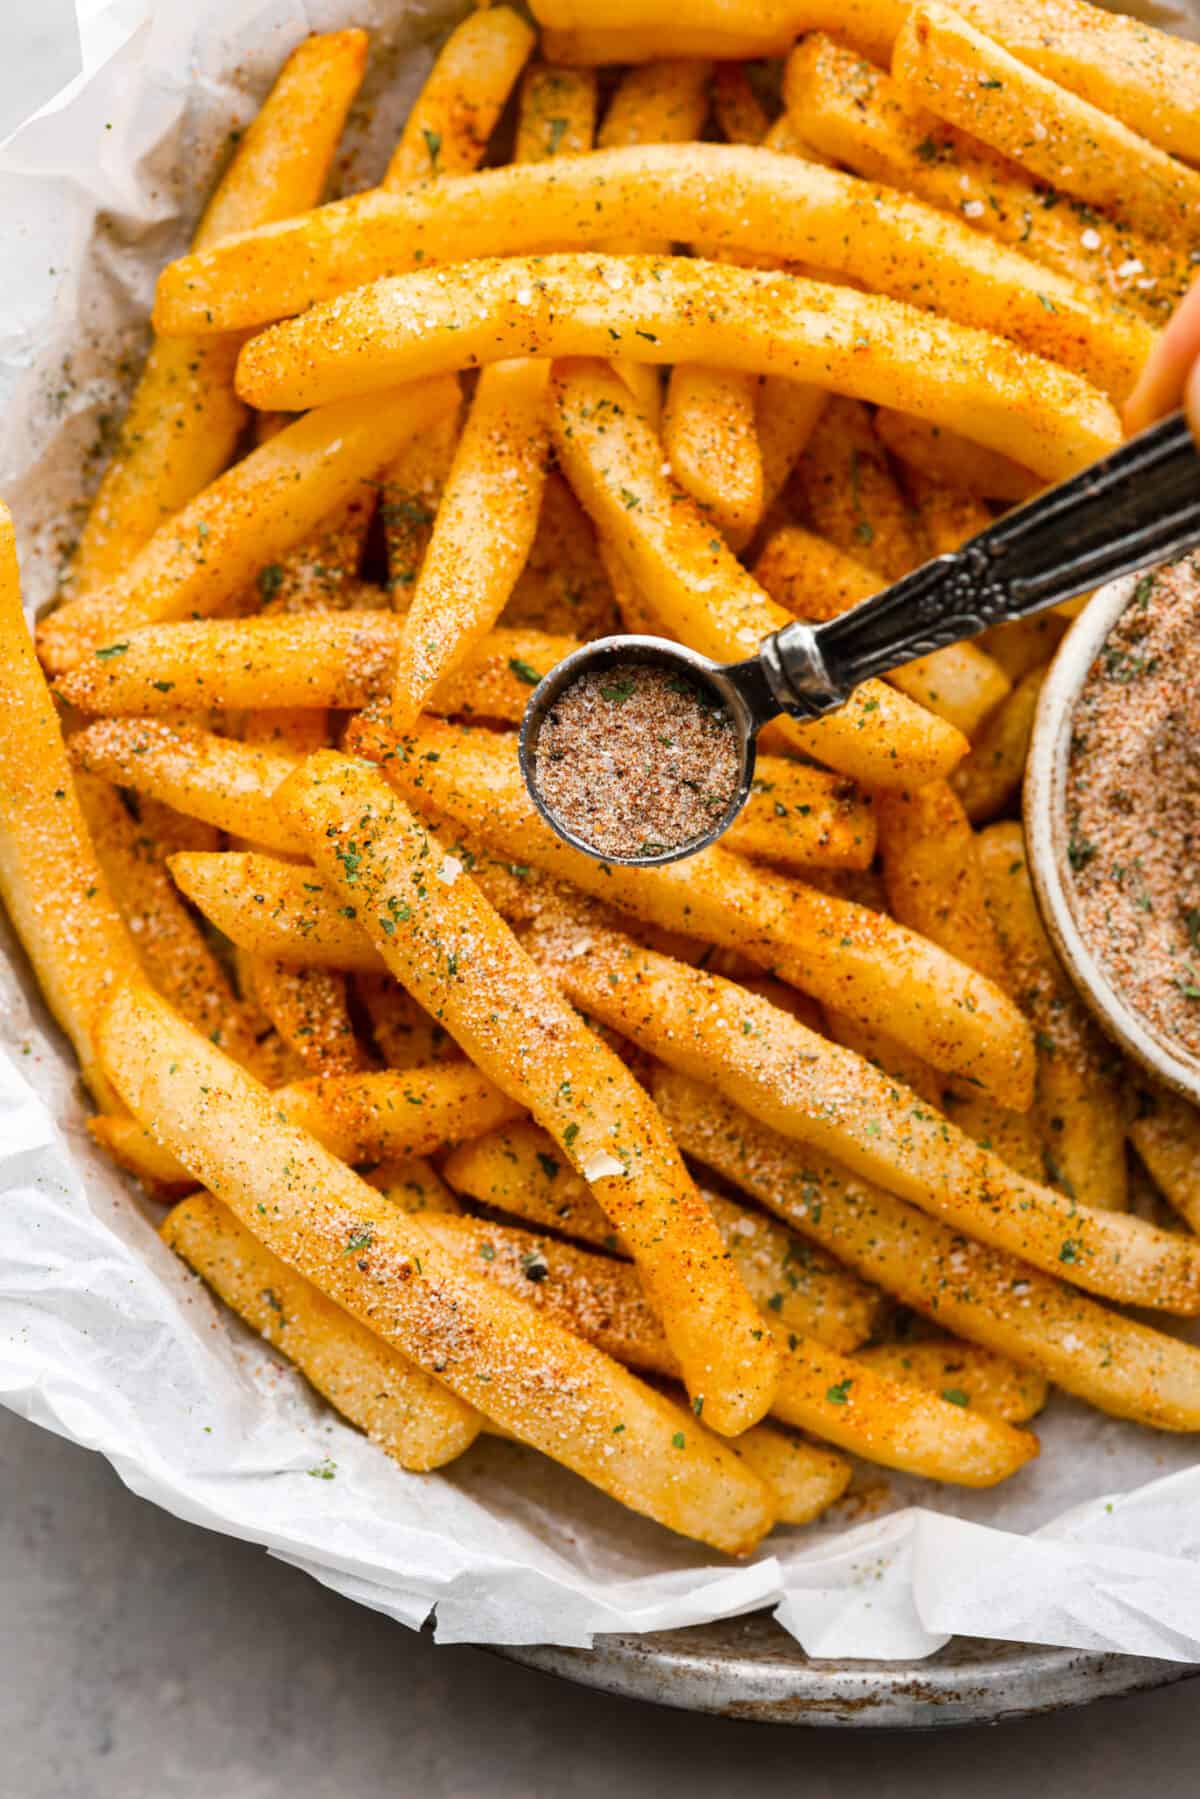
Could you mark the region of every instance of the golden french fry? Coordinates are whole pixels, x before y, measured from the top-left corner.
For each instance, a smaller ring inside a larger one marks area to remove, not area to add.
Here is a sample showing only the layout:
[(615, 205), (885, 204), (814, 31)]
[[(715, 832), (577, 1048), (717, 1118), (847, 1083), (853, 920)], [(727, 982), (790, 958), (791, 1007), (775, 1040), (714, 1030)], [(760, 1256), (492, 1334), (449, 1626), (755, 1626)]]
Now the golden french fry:
[(1120, 1059), (1077, 998), (1044, 929), (1028, 871), (1023, 829), (1016, 822), (992, 825), (977, 838), (978, 864), (1000, 951), (999, 977), (1033, 1023), (1038, 1056), (1035, 1108), (1041, 1128), (1045, 1177), (1069, 1196), (1095, 1206), (1123, 1209), (1128, 1203), (1125, 1143), (1127, 1113), (1122, 1094)]
[(457, 402), (457, 387), (438, 380), (415, 384), (403, 392), (318, 410), (290, 425), (213, 482), (153, 534), (117, 580), (59, 608), (42, 622), (38, 634), (39, 653), (51, 671), (61, 672), (98, 648), (118, 655), (126, 632), (137, 626), (216, 612), (254, 578), (255, 571), (303, 540), (326, 515), (389, 459), (401, 442), (427, 428)]
[(1010, 681), (1015, 684), (1031, 671), (1043, 665), (1052, 658), (1069, 624), (1058, 609), (990, 627), (979, 639), (980, 644), (1002, 668)]
[(891, 912), (897, 919), (1000, 986), (1008, 985), (1004, 957), (989, 913), (983, 873), (974, 832), (960, 802), (948, 784), (934, 782), (916, 790), (896, 790), (878, 797), (876, 813), (885, 884)]
[(653, 67), (630, 70), (620, 81), (598, 133), (598, 143), (604, 148), (639, 144), (689, 141), (699, 136), (708, 108), (708, 87), (712, 68), (705, 60), (658, 60)]
[(250, 852), (180, 852), (169, 859), (172, 876), (185, 896), (240, 948), (255, 954), (285, 959), (303, 965), (383, 975), (384, 963), (358, 925), (357, 918), (338, 906), (326, 885), (311, 867)]
[(330, 1299), (265, 1246), (228, 1207), (206, 1193), (195, 1193), (175, 1206), (158, 1229), (162, 1237), (246, 1323), (291, 1360), (330, 1403), (405, 1468), (424, 1472), (451, 1461), (471, 1445), (481, 1426), (480, 1414)]
[(1032, 1112), (1019, 1113), (1000, 1106), (989, 1099), (943, 1089), (940, 1100), (947, 1114), (965, 1135), (998, 1156), (1000, 1160), (1030, 1180), (1040, 1182), (1045, 1178), (1041, 1134), (1037, 1119)]
[(365, 1071), (369, 1062), (357, 1039), (347, 1003), (346, 976), (331, 970), (298, 967), (267, 958), (251, 958), (251, 978), (255, 1000), (283, 1040), (313, 1075), (335, 1075)]
[(679, 362), (671, 372), (662, 423), (663, 444), (675, 478), (717, 528), (733, 540), (744, 541), (756, 527), (763, 505), (763, 472), (755, 425), (758, 378), (742, 371)]
[(319, 870), (357, 910), (358, 917), (390, 969), (480, 1064), (554, 1135), (629, 1243), (660, 1313), (694, 1402), (704, 1401), (713, 1428), (730, 1435), (761, 1418), (770, 1403), (777, 1363), (750, 1298), (728, 1259), (719, 1233), (639, 1085), (534, 966), (456, 858), (445, 855), (375, 770), (360, 762), (326, 753), (310, 758), (280, 795), (282, 806), (308, 840)]
[(988, 505), (961, 486), (929, 477), (917, 469), (906, 467), (902, 470), (905, 489), (916, 508), (930, 553), (934, 556), (951, 553), (992, 524), (994, 515)]
[(133, 1110), (171, 1153), (186, 1157), (193, 1174), (291, 1268), (474, 1407), (483, 1401), (496, 1422), (629, 1505), (673, 1528), (733, 1552), (748, 1550), (773, 1521), (770, 1497), (760, 1481), (698, 1423), (594, 1349), (468, 1271), (436, 1244), (415, 1218), (390, 1205), (301, 1129), (280, 1119), (275, 1099), (145, 990), (130, 985), (109, 1006), (102, 1029), (104, 1065)]
[(1104, 1411), (1163, 1429), (1192, 1432), (1200, 1427), (1200, 1349), (1113, 1311), (1010, 1255), (970, 1238), (755, 1121), (712, 1088), (667, 1072), (654, 1082), (655, 1097), (679, 1143), (693, 1156), (742, 1187), (804, 1235), (944, 1329), (1016, 1360)]
[(1042, 484), (1037, 477), (1017, 463), (988, 451), (963, 436), (889, 408), (879, 407), (874, 418), (875, 431), (892, 454), (933, 480), (952, 483), (977, 497), (1017, 504), (1034, 496)]
[(538, 162), (589, 151), (594, 141), (597, 100), (596, 77), (589, 71), (538, 63), (528, 66), (521, 83), (514, 161), (520, 163)]
[(1041, 688), (1050, 664), (1046, 661), (1029, 669), (986, 718), (976, 733), (971, 751), (949, 777), (972, 824), (984, 824), (1006, 809), (1019, 793)]
[(1194, 1107), (1164, 1088), (1155, 1087), (1152, 1091), (1141, 1094), (1137, 1113), (1129, 1126), (1129, 1138), (1139, 1157), (1168, 1201), (1195, 1231), (1200, 1230), (1200, 1119)]
[(712, 87), (712, 101), (715, 118), (726, 141), (734, 143), (760, 144), (767, 135), (772, 121), (761, 102), (743, 65), (736, 62), (722, 62), (714, 71)]
[(762, 512), (765, 516), (782, 491), (796, 463), (818, 423), (828, 401), (827, 390), (769, 375), (761, 381), (756, 410), (756, 427), (762, 467), (763, 499)]
[[(646, 591), (661, 629), (717, 660), (738, 660), (791, 617), (769, 597), (662, 471), (661, 447), (646, 421), (633, 410), (609, 371), (595, 363), (568, 363), (555, 371), (551, 425), (560, 462), (616, 559), (620, 560), (635, 586)], [(815, 722), (779, 721), (786, 742), (866, 784), (886, 785), (908, 777), (917, 781), (947, 772), (960, 757), (964, 740), (956, 730), (895, 698), (881, 682), (865, 682), (842, 710)]]
[(457, 1060), (460, 1053), (457, 1046), (444, 1029), (387, 973), (372, 974), (359, 972), (356, 985), (369, 1019), (376, 1045), (384, 1062), (389, 1068), (406, 1069), (426, 1063)]
[(836, 898), (712, 845), (686, 861), (651, 870), (598, 863), (564, 843), (538, 816), (520, 778), (514, 737), (423, 721), (399, 753), (387, 738), (372, 744), (363, 728), (353, 735), (356, 749), (384, 756), (383, 770), (415, 806), (477, 835), (495, 855), (531, 864), (649, 922), (729, 948), (818, 998), (888, 1031), (937, 1066), (968, 1076), (999, 1097), (1020, 1105), (1026, 1104), (1033, 1063), (1028, 1027), (999, 990), (879, 912)]
[(154, 838), (134, 819), (113, 786), (78, 770), (73, 782), (99, 864), (135, 946), (138, 958), (150, 982), (197, 1028), (241, 1064), (260, 1074), (255, 1030), (249, 1012), (236, 997), (224, 969), (180, 899)]
[(489, 138), (536, 40), (528, 25), (511, 8), (502, 5), (473, 12), (451, 33), (413, 106), (382, 183), (385, 190), (397, 190), (430, 177), (465, 174), (476, 168), (486, 150)]
[[(576, 640), (610, 634), (620, 628), (616, 603), (591, 522), (561, 475), (552, 470), (546, 478), (537, 530), (529, 556), (502, 615), (502, 627), (534, 627), (546, 633), (566, 633)], [(656, 377), (658, 373), (647, 365), (626, 365)]]
[(961, 17), (930, 0), (920, 0), (911, 9), (893, 47), (892, 74), (903, 94), (912, 102), (951, 122), (999, 152), (1086, 202), (1116, 213), (1154, 238), (1166, 237), (1188, 248), (1200, 222), (1200, 172), (1188, 168), (1113, 117), (1027, 65)]
[[(823, 1345), (772, 1326), (780, 1344), (782, 1375), (773, 1407), (775, 1416), (883, 1465), (967, 1485), (989, 1486), (1013, 1473), (1037, 1450), (1036, 1440), (1000, 1422), (971, 1415), (929, 1391), (891, 1379)], [(679, 1372), (677, 1363), (643, 1295), (632, 1267), (545, 1238), (472, 1219), (434, 1217), (426, 1221), (426, 1229), (444, 1248), (471, 1260), (488, 1278), (521, 1295), (620, 1360), (670, 1375)]]
[(1026, 1422), (1043, 1409), (1049, 1392), (1045, 1376), (1014, 1363), (1011, 1359), (967, 1342), (944, 1337), (886, 1342), (859, 1351), (858, 1359), (875, 1372), (900, 1381), (910, 1380), (936, 1391), (948, 1402), (976, 1408), (1013, 1424)]
[(369, 1184), (378, 1189), (395, 1205), (406, 1212), (419, 1215), (431, 1211), (458, 1214), (461, 1209), (453, 1194), (428, 1161), (420, 1158), (410, 1158), (380, 1164), (363, 1176)]
[(780, 1524), (804, 1525), (823, 1515), (846, 1490), (852, 1475), (850, 1464), (834, 1451), (823, 1448), (772, 1424), (761, 1423), (729, 1442), (729, 1447), (749, 1463), (775, 1496)]
[[(761, 1309), (786, 1327), (842, 1351), (853, 1351), (873, 1333), (881, 1320), (881, 1296), (827, 1258), (801, 1244), (767, 1216), (708, 1191), (703, 1194), (748, 1290)], [(622, 1242), (585, 1181), (568, 1166), (550, 1136), (532, 1123), (521, 1121), (454, 1148), (442, 1166), (450, 1186), (487, 1205), (512, 1214), (536, 1228), (547, 1228), (613, 1253), (624, 1253)]]
[(459, 407), (455, 408), (405, 444), (380, 479), (380, 511), (387, 546), (389, 587), (397, 607), (407, 606), (427, 550), (440, 501), (456, 452), (461, 424)]
[(100, 1011), (114, 987), (139, 975), (138, 957), (100, 868), (77, 797), (54, 703), (37, 663), (22, 608), (15, 540), (10, 512), (0, 502), (0, 634), (5, 660), (4, 703), (0, 710), (0, 896), (35, 971), (50, 1011), (74, 1045), (85, 1080), (99, 1104), (112, 1108), (116, 1099), (97, 1062), (94, 1037)]
[[(836, 1007), (822, 1007), (815, 1021), (800, 1017), (800, 1022), (847, 1048), (885, 1074), (901, 1082), (919, 1098), (936, 1106), (941, 1104), (942, 1079), (935, 1069), (878, 1027), (867, 1027)], [(774, 1003), (778, 1003), (771, 994), (763, 994)]]
[[(784, 525), (771, 534), (755, 565), (754, 574), (774, 600), (792, 615), (819, 619), (834, 617), (881, 590), (881, 578), (862, 562), (804, 527)], [(891, 671), (887, 680), (908, 698), (938, 716), (966, 737), (977, 732), (980, 724), (1008, 692), (1007, 678), (989, 656), (971, 642), (962, 642), (917, 658)]]
[[(246, 412), (232, 390), (238, 339), (185, 340), (155, 340), (129, 406), (112, 461), (104, 472), (72, 561), (71, 590), (79, 595), (121, 578), (128, 562), (162, 524), (221, 472), (232, 455)], [(258, 114), (244, 134), (197, 228), (192, 247), (197, 251), (227, 236), (305, 211), (318, 202), (348, 109), (366, 66), (367, 34), (358, 29), (307, 37), (289, 57)]]
[(1186, 289), (1192, 271), (1186, 254), (1032, 179), (1023, 170), (956, 128), (909, 104), (892, 77), (831, 38), (815, 32), (798, 44), (787, 63), (786, 95), (793, 119), (817, 148), (866, 179), (885, 183), (952, 212), (978, 230), (1084, 286), (1093, 285), (1154, 322), (1160, 322)]
[(1081, 376), (1007, 340), (884, 297), (779, 273), (685, 259), (570, 255), (515, 257), (384, 279), (264, 331), (247, 343), (238, 360), (238, 390), (255, 405), (317, 406), (520, 354), (542, 357), (597, 357), (617, 344), (643, 362), (712, 361), (756, 374), (779, 373), (901, 408), (963, 432), (995, 451), (1016, 453), (1048, 479), (1063, 478), (1104, 454), (1120, 440), (1112, 404)]
[(836, 394), (830, 399), (796, 467), (794, 480), (807, 516), (818, 534), (892, 582), (927, 560), (916, 519), (890, 469), (864, 405)]
[(455, 675), (498, 618), (528, 557), (538, 523), (548, 454), (547, 399), (549, 368), (544, 362), (519, 360), (491, 365), (482, 373), (446, 482), (429, 543), (397, 644), (392, 709), (397, 729), (407, 729), (440, 684)]
[(741, 854), (791, 867), (836, 866), (860, 869), (869, 867), (875, 855), (876, 833), (872, 801), (843, 779), (785, 757), (759, 755), (749, 800), (725, 836), (727, 846)]
[(774, 49), (763, 52), (763, 34), (749, 26), (720, 29), (695, 28), (677, 18), (668, 25), (660, 23), (645, 29), (638, 27), (562, 29), (549, 25), (542, 33), (543, 50), (554, 60), (572, 66), (587, 67), (615, 63), (647, 63), (675, 56), (733, 59), (785, 52), (791, 37), (786, 32), (771, 40)]

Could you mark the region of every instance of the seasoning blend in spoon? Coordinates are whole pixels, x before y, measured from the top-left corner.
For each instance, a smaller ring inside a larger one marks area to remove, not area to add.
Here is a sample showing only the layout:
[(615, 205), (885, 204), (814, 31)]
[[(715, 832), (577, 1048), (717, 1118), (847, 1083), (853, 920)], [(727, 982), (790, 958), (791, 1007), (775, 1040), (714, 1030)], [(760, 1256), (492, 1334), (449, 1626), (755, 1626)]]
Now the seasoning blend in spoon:
[[(1003, 621), (1020, 618), (1200, 545), (1200, 459), (1183, 416), (1176, 413), (1069, 480), (1002, 518), (952, 554), (938, 558), (841, 616), (813, 627), (798, 621), (769, 636), (750, 659), (723, 667), (680, 645), (649, 637), (612, 637), (579, 649), (542, 679), (529, 701), (518, 742), (523, 779), (539, 812), (565, 840), (592, 856), (650, 867), (694, 853), (728, 829), (749, 792), (758, 728), (780, 712), (810, 718), (840, 707), (859, 683)], [(697, 764), (717, 717), (727, 717), (736, 752), (713, 763), (712, 779), (701, 781)], [(650, 741), (674, 680), (698, 696), (661, 724), (661, 737), (684, 737), (687, 751), (660, 742), (657, 761)], [(621, 730), (621, 704), (603, 700), (604, 687), (623, 692), (628, 681), (629, 729)], [(642, 672), (650, 667), (662, 677), (656, 685)]]

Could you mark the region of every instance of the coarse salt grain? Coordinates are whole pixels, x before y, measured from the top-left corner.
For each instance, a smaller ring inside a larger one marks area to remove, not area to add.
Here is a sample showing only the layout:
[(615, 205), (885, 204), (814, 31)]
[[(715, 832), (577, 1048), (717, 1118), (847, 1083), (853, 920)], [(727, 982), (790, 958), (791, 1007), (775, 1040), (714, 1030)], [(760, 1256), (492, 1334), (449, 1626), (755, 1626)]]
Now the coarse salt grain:
[(622, 1162), (607, 1152), (598, 1152), (588, 1157), (583, 1165), (582, 1170), (585, 1179), (590, 1183), (611, 1177), (627, 1177), (629, 1171)]
[(457, 857), (447, 854), (443, 858), (436, 872), (437, 879), (448, 886), (452, 886), (457, 880), (463, 869), (463, 864)]
[(1099, 232), (1093, 227), (1088, 227), (1081, 234), (1081, 243), (1087, 250), (1095, 250), (1101, 247), (1102, 240)]
[(971, 219), (976, 219), (984, 216), (985, 210), (984, 202), (977, 199), (972, 199), (963, 203), (961, 210), (964, 216)]

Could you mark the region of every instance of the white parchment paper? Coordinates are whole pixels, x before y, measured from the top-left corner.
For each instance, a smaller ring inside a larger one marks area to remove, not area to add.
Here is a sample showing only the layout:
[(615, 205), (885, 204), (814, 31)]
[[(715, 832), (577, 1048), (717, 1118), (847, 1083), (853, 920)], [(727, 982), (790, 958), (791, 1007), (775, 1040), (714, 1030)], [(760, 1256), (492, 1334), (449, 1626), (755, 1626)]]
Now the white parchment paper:
[[(134, 1191), (90, 1148), (72, 1057), (42, 1008), (22, 955), (0, 924), (0, 1205), (0, 1400), (31, 1419), (106, 1455), (130, 1488), (186, 1519), (260, 1544), (336, 1590), (416, 1628), (434, 1612), (440, 1641), (587, 1645), (598, 1631), (664, 1629), (770, 1606), (810, 1654), (832, 1657), (920, 1658), (956, 1633), (1200, 1661), (1200, 1446), (1116, 1423), (1059, 1396), (1039, 1423), (1043, 1458), (996, 1493), (969, 1494), (864, 1472), (858, 1499), (814, 1531), (779, 1533), (747, 1564), (723, 1563), (620, 1508), (532, 1453), (490, 1440), (439, 1476), (408, 1476), (313, 1398), (302, 1380), (216, 1305), (157, 1239)], [(143, 349), (153, 276), (183, 246), (231, 130), (247, 122), (287, 51), (306, 31), (361, 22), (374, 31), (372, 71), (354, 122), (346, 186), (367, 185), (380, 167), (439, 33), (464, 7), (443, 0), (79, 0), (84, 74), (0, 149), (0, 490), (17, 516), (30, 610), (50, 597), (106, 415), (118, 414)]]

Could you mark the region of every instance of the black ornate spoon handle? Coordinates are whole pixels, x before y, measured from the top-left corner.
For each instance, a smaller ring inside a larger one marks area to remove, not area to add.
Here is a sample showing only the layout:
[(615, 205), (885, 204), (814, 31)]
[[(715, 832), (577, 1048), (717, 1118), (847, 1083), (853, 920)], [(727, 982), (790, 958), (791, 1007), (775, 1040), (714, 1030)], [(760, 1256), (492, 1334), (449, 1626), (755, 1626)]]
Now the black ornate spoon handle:
[(782, 710), (811, 716), (841, 706), (855, 686), (900, 664), (972, 636), (998, 622), (1017, 619), (1090, 590), (1115, 577), (1164, 561), (1200, 544), (1200, 455), (1182, 414), (1175, 414), (1144, 432), (1101, 461), (1007, 515), (952, 554), (939, 557), (843, 615), (817, 626), (789, 625), (764, 642), (759, 653), (772, 696)]

